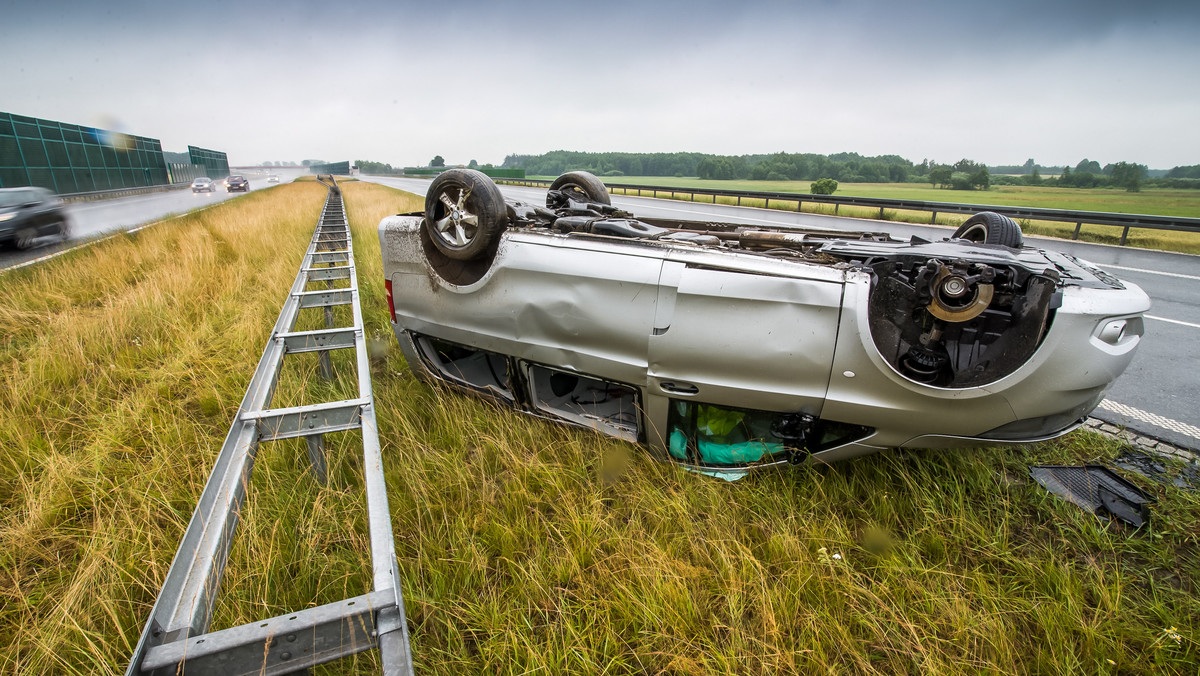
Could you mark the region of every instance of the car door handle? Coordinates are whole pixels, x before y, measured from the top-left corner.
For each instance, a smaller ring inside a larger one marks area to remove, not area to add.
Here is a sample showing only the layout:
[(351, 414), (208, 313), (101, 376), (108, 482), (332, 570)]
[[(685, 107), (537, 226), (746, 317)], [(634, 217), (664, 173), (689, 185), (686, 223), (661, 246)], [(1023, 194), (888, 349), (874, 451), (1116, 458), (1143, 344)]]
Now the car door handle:
[(682, 395), (694, 395), (699, 393), (699, 388), (693, 384), (687, 383), (680, 383), (669, 381), (660, 381), (659, 386), (665, 392)]

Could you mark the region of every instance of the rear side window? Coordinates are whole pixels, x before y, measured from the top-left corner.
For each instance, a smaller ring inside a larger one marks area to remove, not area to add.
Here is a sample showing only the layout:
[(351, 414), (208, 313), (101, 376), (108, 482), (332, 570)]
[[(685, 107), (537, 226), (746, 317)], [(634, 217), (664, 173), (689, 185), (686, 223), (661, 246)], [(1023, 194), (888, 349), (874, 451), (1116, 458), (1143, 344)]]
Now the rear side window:
[(503, 355), (460, 345), (446, 341), (420, 336), (415, 340), (421, 355), (428, 366), (450, 381), (467, 386), (483, 393), (497, 396), (510, 402), (514, 400), (510, 379), (509, 360)]
[(638, 442), (639, 434), (640, 407), (637, 389), (624, 384), (602, 380), (582, 374), (535, 365), (528, 365), (529, 392), (533, 406), (541, 411), (631, 442)]

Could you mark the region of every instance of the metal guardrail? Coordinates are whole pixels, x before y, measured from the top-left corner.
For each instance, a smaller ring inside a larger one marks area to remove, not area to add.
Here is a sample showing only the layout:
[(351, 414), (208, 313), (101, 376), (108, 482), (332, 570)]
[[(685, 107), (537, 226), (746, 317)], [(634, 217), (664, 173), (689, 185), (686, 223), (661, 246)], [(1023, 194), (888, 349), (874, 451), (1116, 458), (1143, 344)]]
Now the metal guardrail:
[(183, 183), (138, 187), (86, 192), (57, 194), (57, 197), (64, 202), (69, 203), (100, 200), (159, 192), (164, 192), (175, 189), (180, 189), (188, 187), (189, 183)]
[[(736, 206), (741, 206), (743, 199), (763, 200), (765, 208), (770, 208), (771, 201), (796, 203), (798, 211), (804, 203), (833, 204), (836, 215), (840, 205), (878, 208), (881, 219), (887, 209), (931, 212), (930, 223), (935, 222), (939, 213), (972, 215), (981, 211), (992, 211), (1012, 218), (1072, 223), (1076, 224), (1072, 239), (1078, 239), (1082, 224), (1089, 224), (1122, 227), (1121, 245), (1125, 245), (1131, 228), (1200, 232), (1200, 218), (1067, 210), (998, 205), (932, 202), (913, 200), (825, 195), (785, 192), (745, 191), (606, 183), (609, 190), (622, 190), (625, 195), (635, 191), (639, 197), (646, 193), (653, 197), (663, 194), (675, 199), (677, 195), (688, 195), (693, 202), (697, 195), (711, 196), (715, 205), (717, 197), (736, 198)], [(552, 181), (536, 179), (493, 179), (498, 183), (548, 188)]]
[[(331, 175), (327, 200), (303, 261), (182, 540), (125, 675), (268, 674), (293, 673), (358, 652), (379, 648), (384, 674), (413, 674), (413, 669), (382, 465), (351, 237), (340, 192)], [(315, 479), (325, 482), (324, 435), (360, 429), (374, 590), (360, 596), (210, 633), (211, 615), (260, 442), (305, 437)], [(332, 378), (329, 350), (354, 349), (356, 357), (358, 393), (354, 399), (272, 410), (270, 404), (286, 355), (317, 351), (322, 377)], [(301, 309), (324, 308), (325, 330), (295, 332), (294, 328)], [(333, 306), (350, 305), (353, 318), (352, 326), (334, 327)], [(346, 288), (332, 288), (337, 280), (345, 280)]]

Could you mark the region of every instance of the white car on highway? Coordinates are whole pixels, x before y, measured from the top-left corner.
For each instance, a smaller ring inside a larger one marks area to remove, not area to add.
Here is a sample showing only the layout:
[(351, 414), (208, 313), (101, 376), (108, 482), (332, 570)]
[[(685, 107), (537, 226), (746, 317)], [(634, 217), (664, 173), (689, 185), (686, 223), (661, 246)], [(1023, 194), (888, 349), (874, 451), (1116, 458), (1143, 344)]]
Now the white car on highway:
[(193, 193), (204, 192), (216, 192), (216, 184), (209, 177), (198, 177), (192, 182), (191, 187)]

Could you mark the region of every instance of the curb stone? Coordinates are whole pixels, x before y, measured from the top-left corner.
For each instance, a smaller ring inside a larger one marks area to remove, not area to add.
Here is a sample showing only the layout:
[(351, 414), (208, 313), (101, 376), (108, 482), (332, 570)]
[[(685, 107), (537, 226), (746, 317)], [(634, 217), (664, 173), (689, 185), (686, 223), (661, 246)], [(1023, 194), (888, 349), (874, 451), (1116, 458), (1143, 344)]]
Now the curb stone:
[(1200, 463), (1200, 455), (1189, 449), (1181, 448), (1160, 440), (1132, 433), (1095, 418), (1089, 417), (1085, 423), (1086, 427), (1091, 430), (1122, 441), (1133, 447), (1151, 454), (1191, 463)]

